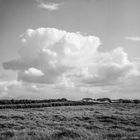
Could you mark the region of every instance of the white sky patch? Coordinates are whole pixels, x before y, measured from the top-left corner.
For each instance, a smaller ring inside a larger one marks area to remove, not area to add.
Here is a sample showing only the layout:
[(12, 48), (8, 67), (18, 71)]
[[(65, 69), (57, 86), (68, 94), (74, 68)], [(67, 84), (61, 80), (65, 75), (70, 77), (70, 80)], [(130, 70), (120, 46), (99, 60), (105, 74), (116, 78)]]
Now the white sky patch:
[(25, 75), (26, 74), (30, 76), (43, 76), (44, 74), (42, 71), (35, 68), (29, 68), (29, 69), (25, 71)]
[(18, 80), (15, 80), (11, 81), (0, 81), (0, 98), (6, 97), (10, 97), (9, 92), (10, 91), (14, 90), (13, 89), (14, 86), (16, 89), (17, 89), (22, 86), (22, 82), (16, 81)]
[(46, 9), (52, 11), (60, 9), (58, 8), (63, 4), (61, 3), (56, 3), (48, 2), (50, 3), (45, 2), (41, 1), (43, 2), (40, 1), (36, 1), (39, 3), (38, 6), (40, 8)]
[(140, 41), (140, 37), (136, 36), (129, 36), (124, 38), (127, 39), (125, 40), (135, 41), (138, 42), (136, 41)]

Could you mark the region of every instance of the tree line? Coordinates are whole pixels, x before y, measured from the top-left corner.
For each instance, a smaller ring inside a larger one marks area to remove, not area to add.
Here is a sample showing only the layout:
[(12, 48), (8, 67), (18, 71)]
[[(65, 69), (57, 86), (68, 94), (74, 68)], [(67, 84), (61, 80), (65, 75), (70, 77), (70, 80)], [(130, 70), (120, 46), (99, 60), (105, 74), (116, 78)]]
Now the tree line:
[[(61, 102), (75, 102), (73, 101), (68, 100), (65, 98), (61, 98), (59, 99), (48, 99), (38, 100), (24, 99), (20, 100), (10, 99), (11, 100), (6, 99), (0, 100), (0, 105), (13, 104), (29, 104), (42, 103), (46, 103)], [(140, 103), (140, 100), (136, 99), (132, 100), (128, 99), (122, 99), (112, 100), (108, 98), (99, 98), (95, 100), (94, 98), (93, 100), (95, 101), (99, 101), (101, 102), (108, 101), (110, 103), (116, 102), (117, 103)], [(92, 99), (93, 98), (83, 98), (83, 99), (79, 101), (84, 101), (84, 99), (86, 99), (87, 103), (89, 101), (87, 100), (92, 100)]]
[(58, 102), (64, 102), (69, 101), (65, 98), (60, 98), (62, 99), (51, 99), (37, 100), (26, 99), (18, 100), (13, 99), (9, 100), (8, 99), (0, 100), (0, 105), (11, 104), (27, 104), (40, 103), (45, 103)]
[[(91, 105), (95, 104), (104, 103), (105, 100), (108, 100), (108, 103), (133, 103), (137, 104), (140, 103), (140, 100), (136, 99), (135, 100), (121, 99), (115, 100), (115, 101), (108, 98), (100, 98), (93, 101), (101, 101), (99, 102), (88, 102), (88, 100), (86, 101), (81, 100), (79, 101), (72, 101), (65, 99), (67, 98), (62, 98), (60, 99), (53, 99), (37, 100), (28, 100), (30, 99), (16, 100), (13, 99), (9, 100), (0, 100), (0, 109), (13, 108), (13, 109), (16, 108), (34, 108), (47, 107), (64, 106), (68, 106), (85, 105)], [(91, 99), (90, 97), (89, 99)]]

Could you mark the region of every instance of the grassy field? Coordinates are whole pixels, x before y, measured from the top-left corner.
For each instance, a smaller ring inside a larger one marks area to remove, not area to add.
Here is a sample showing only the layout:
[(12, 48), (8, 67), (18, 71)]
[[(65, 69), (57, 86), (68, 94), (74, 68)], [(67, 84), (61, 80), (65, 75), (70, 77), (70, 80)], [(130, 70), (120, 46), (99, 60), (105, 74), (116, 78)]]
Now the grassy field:
[(126, 103), (128, 104), (111, 103), (113, 104), (97, 104), (90, 106), (64, 106), (54, 107), (22, 109), (0, 109), (0, 140), (8, 140), (6, 139), (15, 140), (74, 140), (131, 140), (140, 140), (140, 104)]

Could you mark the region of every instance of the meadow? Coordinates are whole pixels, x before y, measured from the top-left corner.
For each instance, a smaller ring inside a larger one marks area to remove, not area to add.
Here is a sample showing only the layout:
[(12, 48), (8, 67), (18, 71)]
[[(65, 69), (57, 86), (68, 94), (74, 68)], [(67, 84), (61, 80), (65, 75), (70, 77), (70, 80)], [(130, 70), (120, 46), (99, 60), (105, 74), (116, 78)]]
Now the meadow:
[(31, 108), (22, 108), (0, 109), (0, 140), (140, 140), (140, 104), (128, 103), (104, 103), (100, 104), (86, 105), (81, 106), (77, 105), (78, 106), (59, 106), (53, 107)]

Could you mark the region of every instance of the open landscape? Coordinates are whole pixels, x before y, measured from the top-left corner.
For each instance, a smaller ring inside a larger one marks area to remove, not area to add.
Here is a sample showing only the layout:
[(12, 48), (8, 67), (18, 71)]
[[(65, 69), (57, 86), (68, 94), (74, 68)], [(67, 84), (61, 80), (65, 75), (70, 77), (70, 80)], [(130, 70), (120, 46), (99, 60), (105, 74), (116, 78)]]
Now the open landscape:
[(0, 0), (0, 140), (140, 140), (140, 0)]
[(128, 103), (101, 103), (103, 104), (98, 104), (78, 106), (63, 106), (38, 108), (4, 109), (0, 109), (0, 140), (10, 139), (11, 140), (39, 140), (37, 139), (44, 140), (106, 140), (140, 140), (140, 104)]

